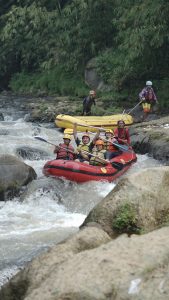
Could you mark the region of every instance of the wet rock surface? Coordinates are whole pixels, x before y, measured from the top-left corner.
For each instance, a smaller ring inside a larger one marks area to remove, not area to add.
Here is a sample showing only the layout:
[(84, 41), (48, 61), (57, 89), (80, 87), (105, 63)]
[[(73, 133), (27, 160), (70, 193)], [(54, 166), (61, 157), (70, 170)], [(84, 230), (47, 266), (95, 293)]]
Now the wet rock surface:
[(4, 117), (2, 113), (0, 111), (0, 121), (4, 121)]
[[(130, 299), (145, 300), (152, 299), (156, 300), (169, 298), (168, 276), (169, 264), (169, 243), (167, 237), (169, 233), (168, 220), (169, 222), (169, 202), (167, 197), (169, 190), (169, 167), (162, 167), (141, 171), (134, 176), (133, 174), (121, 180), (114, 190), (91, 211), (80, 231), (33, 260), (27, 267), (12, 278), (8, 283), (4, 285), (0, 291), (0, 299), (7, 300), (46, 300), (75, 299), (79, 300), (84, 299), (91, 300), (110, 299), (126, 300)], [(129, 203), (135, 206), (137, 215), (136, 220), (144, 230), (141, 235), (134, 235), (120, 234), (117, 239), (113, 233), (113, 221), (120, 206), (125, 203)], [(156, 229), (163, 226), (163, 228)]]
[(22, 95), (19, 96), (8, 93), (0, 93), (0, 118), (7, 113), (14, 115), (12, 108), (15, 112), (16, 118), (17, 120), (19, 116), (25, 116), (25, 122), (54, 122), (56, 114), (73, 114), (77, 112), (77, 108), (82, 109), (82, 100), (78, 98), (75, 102), (68, 98), (70, 97), (59, 97), (51, 96), (37, 97)]
[(169, 117), (167, 116), (157, 120), (153, 120), (148, 122), (141, 123), (133, 125), (130, 129), (130, 133), (131, 137), (132, 145), (135, 151), (139, 153), (143, 154), (147, 153), (154, 158), (159, 160), (169, 165)]
[(20, 147), (16, 149), (16, 155), (23, 158), (23, 159), (36, 160), (48, 158), (48, 153), (43, 150), (37, 149), (36, 148), (23, 146), (24, 147)]
[(16, 157), (11, 155), (4, 155), (0, 156), (0, 201), (8, 200), (9, 199), (14, 197), (19, 191), (22, 186), (26, 185), (30, 182), (37, 177), (35, 172), (33, 168), (27, 165)]
[(156, 229), (161, 226), (166, 224), (169, 219), (169, 200), (168, 196), (169, 190), (169, 167), (159, 167), (140, 171), (135, 174), (132, 174), (120, 180), (116, 186), (88, 215), (81, 227), (88, 226), (92, 223), (98, 225), (113, 238), (117, 237), (120, 233), (128, 233), (129, 235), (135, 233), (145, 233)]

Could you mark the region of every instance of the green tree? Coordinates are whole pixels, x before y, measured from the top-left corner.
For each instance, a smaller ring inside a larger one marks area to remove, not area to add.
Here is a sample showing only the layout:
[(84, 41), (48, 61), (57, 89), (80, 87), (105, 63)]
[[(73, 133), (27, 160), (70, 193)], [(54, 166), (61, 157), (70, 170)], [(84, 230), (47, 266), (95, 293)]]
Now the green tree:
[(99, 51), (108, 47), (113, 44), (114, 34), (114, 28), (112, 24), (112, 21), (114, 9), (113, 1), (107, 0), (108, 1), (100, 0), (95, 1), (79, 0), (74, 0), (63, 9), (59, 29), (59, 42), (60, 53), (63, 60), (67, 62), (67, 67), (72, 68), (76, 70), (80, 67), (84, 67), (85, 63), (91, 58), (97, 55)]
[(49, 52), (50, 46), (50, 37), (54, 34), (53, 29), (53, 25), (58, 15), (57, 11), (51, 12), (47, 12), (45, 8), (38, 7), (34, 2), (31, 6), (27, 7), (19, 7), (13, 6), (11, 10), (7, 14), (3, 16), (3, 21), (5, 25), (1, 30), (0, 36), (1, 54), (0, 58), (1, 74), (6, 72), (11, 73), (18, 71), (24, 70), (29, 72), (37, 69), (46, 57), (47, 53)]
[(127, 84), (131, 81), (148, 77), (159, 79), (168, 75), (169, 51), (169, 20), (168, 16), (169, 12), (169, 3), (164, 0), (157, 0), (153, 1), (147, 0), (141, 1), (125, 1), (121, 0), (116, 2), (115, 18), (113, 19), (113, 23), (117, 31), (116, 42), (116, 46), (107, 52), (103, 52), (98, 59), (98, 68), (101, 74), (103, 66), (105, 75), (108, 82), (119, 88), (125, 84)]

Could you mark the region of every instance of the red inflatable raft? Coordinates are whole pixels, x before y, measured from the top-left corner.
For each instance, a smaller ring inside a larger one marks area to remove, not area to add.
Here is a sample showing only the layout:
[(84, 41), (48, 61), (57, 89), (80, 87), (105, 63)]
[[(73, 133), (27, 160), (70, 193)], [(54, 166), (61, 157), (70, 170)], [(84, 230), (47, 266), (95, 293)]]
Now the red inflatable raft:
[(136, 154), (132, 151), (128, 152), (124, 152), (120, 155), (112, 159), (110, 163), (105, 166), (94, 166), (74, 161), (61, 160), (61, 159), (49, 161), (44, 165), (43, 170), (44, 175), (48, 176), (57, 177), (62, 177), (74, 182), (81, 183), (89, 181), (106, 181), (111, 182), (123, 174), (137, 159)]

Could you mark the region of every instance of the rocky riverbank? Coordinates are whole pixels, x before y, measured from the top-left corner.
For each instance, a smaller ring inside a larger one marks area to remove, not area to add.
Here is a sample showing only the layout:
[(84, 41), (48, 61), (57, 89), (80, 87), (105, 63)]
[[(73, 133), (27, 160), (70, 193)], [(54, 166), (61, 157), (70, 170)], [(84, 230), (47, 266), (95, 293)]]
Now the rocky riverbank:
[[(82, 111), (82, 106), (83, 98), (73, 97), (75, 98), (69, 97), (45, 96), (41, 97), (37, 97), (21, 95), (18, 96), (7, 92), (0, 93), (0, 120), (5, 120), (3, 115), (8, 107), (10, 108), (14, 107), (17, 110), (25, 113), (25, 121), (32, 122), (37, 122), (41, 123), (46, 122), (54, 122), (55, 116), (59, 114), (80, 115)], [(97, 99), (97, 104), (95, 108), (95, 114), (106, 114), (107, 110), (107, 105), (105, 109), (103, 104), (102, 99)]]
[(143, 154), (147, 153), (154, 158), (161, 161), (167, 165), (169, 165), (169, 116), (168, 116), (161, 118), (147, 122), (135, 124), (130, 129), (130, 133), (133, 147), (136, 152)]
[(81, 102), (83, 102), (79, 99), (75, 99), (74, 101), (68, 97), (48, 97), (50, 96), (42, 97), (36, 97), (21, 95), (19, 96), (4, 92), (0, 94), (0, 119), (4, 118), (3, 117), (2, 115), (8, 107), (10, 108), (14, 107), (17, 110), (21, 111), (26, 114), (25, 121), (36, 122), (54, 122), (55, 117), (56, 115), (62, 113), (73, 114), (79, 109), (80, 111), (81, 107)]
[[(95, 207), (91, 211), (81, 226), (79, 231), (68, 239), (52, 248), (45, 253), (37, 257), (0, 289), (0, 299), (7, 300), (67, 300), (104, 300), (109, 299), (124, 300), (135, 299), (140, 300), (144, 299), (165, 300), (169, 298), (168, 276), (169, 256), (169, 243), (167, 239), (169, 232), (169, 202), (168, 198), (169, 188), (169, 166), (160, 167), (140, 171), (136, 174), (129, 175), (120, 180), (113, 191)], [(130, 133), (133, 147), (137, 153), (146, 153), (168, 165), (169, 161), (169, 116), (147, 122), (134, 124), (130, 129)], [(11, 188), (11, 176), (16, 177), (16, 171), (21, 162), (12, 160), (9, 168), (6, 163), (1, 175), (2, 180), (5, 169), (9, 177), (8, 184)], [(25, 171), (24, 176), (17, 179), (17, 185), (22, 186), (37, 176), (32, 169), (24, 165)], [(22, 108), (27, 114), (29, 119), (39, 104), (32, 101), (23, 104)], [(18, 103), (17, 99), (11, 98), (11, 103)], [(13, 169), (12, 174), (10, 170), (12, 165)]]
[[(169, 167), (163, 167), (159, 168), (153, 168), (148, 171), (144, 170), (139, 172), (135, 175), (131, 175), (119, 182), (114, 190), (94, 208), (86, 219), (79, 232), (47, 252), (36, 258), (23, 270), (21, 271), (2, 288), (0, 292), (0, 298), (4, 300), (40, 300), (53, 300), (60, 299), (79, 300), (83, 299), (87, 300), (128, 299), (146, 300), (151, 299), (157, 300), (162, 299), (168, 299), (169, 295), (168, 280), (169, 250), (169, 243), (167, 237), (169, 233), (168, 223), (169, 219), (169, 202), (168, 198), (169, 188)], [(133, 233), (139, 233), (139, 235), (130, 235)]]

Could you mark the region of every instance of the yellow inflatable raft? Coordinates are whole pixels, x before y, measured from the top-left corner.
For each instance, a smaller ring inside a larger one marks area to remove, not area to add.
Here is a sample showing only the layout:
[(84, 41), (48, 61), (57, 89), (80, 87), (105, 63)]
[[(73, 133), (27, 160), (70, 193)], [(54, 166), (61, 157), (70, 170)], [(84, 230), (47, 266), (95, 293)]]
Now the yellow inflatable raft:
[(109, 129), (114, 129), (117, 125), (117, 121), (120, 120), (124, 120), (125, 124), (128, 126), (132, 124), (133, 124), (133, 119), (131, 115), (125, 114), (121, 114), (106, 116), (73, 116), (61, 114), (56, 116), (56, 118), (55, 123), (57, 127), (65, 129), (66, 128), (72, 129), (75, 123), (77, 123), (77, 130), (80, 131), (84, 131), (89, 130), (87, 131), (95, 132), (96, 131), (98, 127)]

